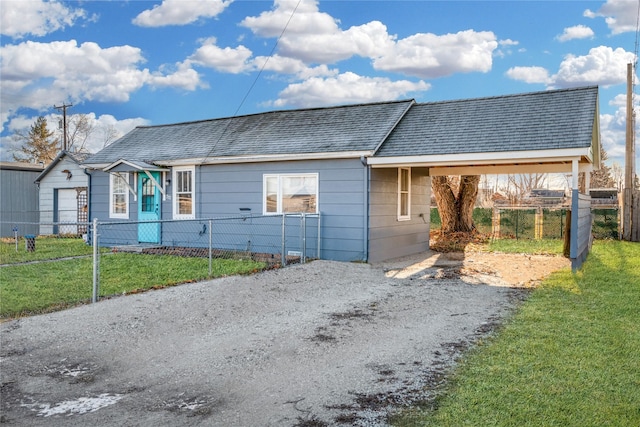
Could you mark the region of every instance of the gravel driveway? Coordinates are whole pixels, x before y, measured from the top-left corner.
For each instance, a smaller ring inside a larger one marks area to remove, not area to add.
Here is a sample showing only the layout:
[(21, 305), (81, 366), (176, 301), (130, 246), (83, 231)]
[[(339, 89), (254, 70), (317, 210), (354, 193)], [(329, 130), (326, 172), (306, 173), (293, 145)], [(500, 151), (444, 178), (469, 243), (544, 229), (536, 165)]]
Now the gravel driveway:
[(469, 344), (486, 333), (521, 299), (523, 291), (501, 286), (488, 286), (470, 278), (444, 274), (449, 265), (421, 264), (420, 268), (401, 269), (416, 261), (410, 258), (377, 265), (318, 261), (241, 277), (230, 277), (116, 298), (59, 312), (1, 323), (2, 422), (12, 425), (47, 426), (299, 426), (350, 425), (385, 426), (387, 415), (406, 405), (430, 397), (429, 389), (441, 382), (443, 373)]

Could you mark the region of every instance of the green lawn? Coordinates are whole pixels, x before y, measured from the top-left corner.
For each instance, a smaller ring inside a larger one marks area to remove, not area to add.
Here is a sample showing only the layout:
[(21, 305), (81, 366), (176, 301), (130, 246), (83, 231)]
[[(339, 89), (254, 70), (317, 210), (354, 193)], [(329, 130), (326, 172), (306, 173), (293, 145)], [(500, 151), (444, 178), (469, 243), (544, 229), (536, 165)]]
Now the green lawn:
[[(4, 318), (48, 312), (91, 301), (93, 288), (92, 281), (92, 256), (82, 258), (6, 266), (0, 268), (0, 317)], [(102, 256), (100, 264), (100, 296), (109, 296), (206, 279), (209, 271), (209, 260), (204, 258), (117, 253)], [(213, 259), (212, 277), (250, 273), (266, 268), (264, 263), (247, 260)]]
[(540, 239), (536, 240), (530, 239), (496, 239), (488, 242), (487, 247), (488, 250), (493, 252), (514, 253), (540, 254), (547, 255), (563, 255), (563, 240), (555, 239)]
[(495, 336), (478, 344), (465, 358), (438, 399), (427, 408), (413, 408), (394, 420), (395, 426), (639, 426), (640, 420), (640, 244), (615, 241), (596, 241), (586, 263), (575, 275), (568, 269), (553, 274), (531, 296)]
[(20, 237), (16, 248), (15, 240), (5, 238), (0, 241), (0, 264), (9, 264), (41, 260), (69, 257), (88, 255), (92, 255), (92, 247), (88, 245), (80, 238), (66, 238), (46, 237), (38, 236), (35, 241), (35, 252), (27, 252), (25, 246), (25, 240)]

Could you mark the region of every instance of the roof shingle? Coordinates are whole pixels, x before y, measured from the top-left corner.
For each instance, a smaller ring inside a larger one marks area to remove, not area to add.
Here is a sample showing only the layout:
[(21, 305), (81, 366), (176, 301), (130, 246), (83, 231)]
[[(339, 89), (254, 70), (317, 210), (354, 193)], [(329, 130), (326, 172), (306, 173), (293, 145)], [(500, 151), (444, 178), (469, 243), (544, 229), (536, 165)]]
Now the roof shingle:
[(495, 97), (416, 104), (411, 108), (378, 151), (375, 157), (388, 157), (517, 151), (540, 150), (589, 147), (592, 141), (592, 134), (597, 105), (598, 87), (584, 87)]

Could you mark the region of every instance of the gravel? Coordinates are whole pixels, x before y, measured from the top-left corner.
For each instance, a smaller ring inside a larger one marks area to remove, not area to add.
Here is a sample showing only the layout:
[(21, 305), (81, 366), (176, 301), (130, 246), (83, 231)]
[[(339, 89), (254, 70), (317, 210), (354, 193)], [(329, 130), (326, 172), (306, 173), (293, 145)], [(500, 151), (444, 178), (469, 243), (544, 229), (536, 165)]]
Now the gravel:
[(488, 335), (522, 298), (524, 291), (503, 286), (489, 286), (474, 278), (457, 275), (451, 265), (425, 261), (425, 255), (376, 265), (320, 261), (244, 276), (223, 278), (110, 299), (60, 312), (3, 322), (0, 326), (2, 345), (0, 353), (2, 421), (10, 425), (49, 426), (386, 426), (388, 416), (408, 405), (430, 400), (461, 353), (481, 337)]

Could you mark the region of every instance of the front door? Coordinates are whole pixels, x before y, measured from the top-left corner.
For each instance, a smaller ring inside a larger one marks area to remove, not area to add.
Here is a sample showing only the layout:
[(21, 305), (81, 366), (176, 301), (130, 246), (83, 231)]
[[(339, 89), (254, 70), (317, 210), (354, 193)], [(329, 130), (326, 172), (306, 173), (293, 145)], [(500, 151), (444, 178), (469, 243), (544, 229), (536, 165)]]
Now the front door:
[[(160, 243), (160, 217), (161, 195), (159, 190), (147, 173), (142, 172), (138, 174), (137, 190), (138, 196), (138, 218), (140, 222), (138, 226), (138, 241), (142, 243)], [(161, 177), (159, 172), (150, 172), (157, 183), (161, 182)]]

